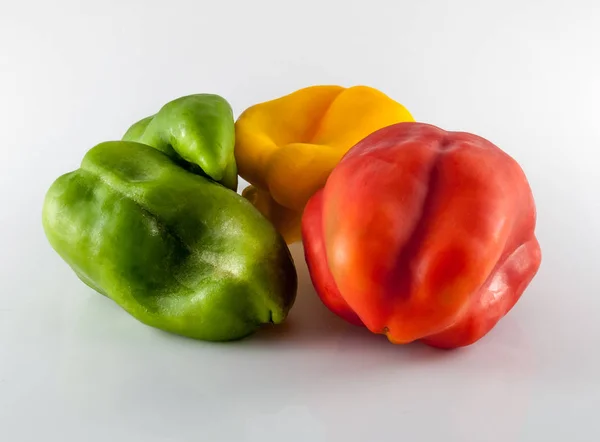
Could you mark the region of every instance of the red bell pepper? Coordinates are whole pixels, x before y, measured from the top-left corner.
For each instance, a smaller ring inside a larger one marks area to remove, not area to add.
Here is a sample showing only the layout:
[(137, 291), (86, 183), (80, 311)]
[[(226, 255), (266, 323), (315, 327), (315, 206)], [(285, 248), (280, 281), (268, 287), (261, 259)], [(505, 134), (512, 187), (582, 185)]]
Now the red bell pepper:
[(434, 347), (451, 348), (469, 345), (486, 335), (515, 304), (538, 270), (541, 260), (541, 251), (535, 235), (536, 213), (534, 201), (526, 176), (516, 161), (492, 143), (476, 135), (460, 132), (448, 132), (431, 125), (419, 123), (399, 123), (379, 130), (362, 140), (349, 151), (335, 168), (323, 188), (309, 200), (302, 219), (302, 232), (306, 258), (311, 278), (319, 296), (328, 308), (349, 322), (366, 326), (371, 332), (385, 334), (391, 342), (401, 344), (419, 340)]

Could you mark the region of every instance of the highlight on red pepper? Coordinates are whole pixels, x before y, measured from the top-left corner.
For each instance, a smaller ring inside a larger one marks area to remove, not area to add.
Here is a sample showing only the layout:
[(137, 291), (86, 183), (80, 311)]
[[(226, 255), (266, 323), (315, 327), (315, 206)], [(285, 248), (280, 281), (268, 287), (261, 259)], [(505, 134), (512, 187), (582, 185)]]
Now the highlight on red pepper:
[(486, 335), (514, 306), (537, 272), (541, 261), (541, 250), (535, 235), (536, 209), (530, 186), (522, 169), (512, 157), (484, 138), (464, 132), (448, 132), (428, 124), (408, 122), (391, 125), (372, 133), (349, 150), (330, 175), (324, 187), (309, 200), (302, 219), (302, 234), (307, 262), (312, 281), (320, 298), (329, 309), (349, 322), (364, 326), (373, 333), (385, 334), (392, 343), (403, 344), (418, 340), (437, 348), (454, 348), (470, 345)]

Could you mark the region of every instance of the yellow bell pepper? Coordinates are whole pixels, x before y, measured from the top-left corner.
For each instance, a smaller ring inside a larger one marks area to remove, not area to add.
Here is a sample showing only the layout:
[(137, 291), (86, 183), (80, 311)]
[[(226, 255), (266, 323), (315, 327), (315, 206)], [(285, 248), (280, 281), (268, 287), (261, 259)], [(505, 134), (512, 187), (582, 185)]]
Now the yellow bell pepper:
[(311, 196), (324, 185), (330, 173), (348, 150), (358, 142), (378, 129), (400, 122), (415, 121), (407, 109), (383, 93), (371, 87), (357, 86), (346, 88), (339, 86), (314, 86), (304, 88), (283, 97), (255, 105), (245, 110), (235, 123), (236, 136), (235, 153), (239, 175), (251, 184), (243, 193), (276, 227), (289, 244), (300, 239), (300, 222), (304, 207)]

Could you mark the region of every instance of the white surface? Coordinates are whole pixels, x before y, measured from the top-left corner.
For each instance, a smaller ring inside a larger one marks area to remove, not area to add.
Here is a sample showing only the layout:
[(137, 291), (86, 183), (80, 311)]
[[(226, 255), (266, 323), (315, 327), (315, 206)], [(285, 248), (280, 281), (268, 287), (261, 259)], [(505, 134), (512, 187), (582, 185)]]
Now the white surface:
[[(337, 1), (112, 1), (86, 2), (49, 1), (0, 3), (0, 261), (0, 440), (8, 442), (37, 441), (391, 441), (600, 441), (600, 275), (598, 254), (600, 249), (599, 155), (600, 143), (600, 4), (596, 1)], [(301, 280), (298, 300), (287, 326), (232, 344), (209, 344), (176, 337), (143, 326), (80, 283), (48, 245), (41, 229), (40, 214), (43, 195), (55, 177), (77, 167), (85, 151), (101, 141), (119, 138), (132, 122), (151, 113), (166, 101), (191, 92), (215, 92), (229, 99), (237, 114), (246, 107), (310, 84), (374, 85), (407, 106), (416, 118), (452, 130), (466, 130), (486, 137), (514, 156), (528, 174), (538, 205), (538, 234), (544, 258), (538, 275), (514, 310), (482, 342), (458, 352), (441, 352), (418, 345), (397, 347), (342, 322), (322, 307), (310, 285), (300, 248), (293, 247)]]

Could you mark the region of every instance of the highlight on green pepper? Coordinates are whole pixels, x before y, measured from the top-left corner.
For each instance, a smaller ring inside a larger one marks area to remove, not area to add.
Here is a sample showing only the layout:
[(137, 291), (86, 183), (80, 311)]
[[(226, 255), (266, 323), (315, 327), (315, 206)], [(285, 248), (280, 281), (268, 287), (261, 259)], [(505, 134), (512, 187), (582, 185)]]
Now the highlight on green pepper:
[(79, 169), (59, 177), (47, 191), (42, 214), (44, 231), (51, 245), (85, 284), (114, 301), (130, 314), (147, 325), (192, 338), (215, 341), (239, 339), (255, 332), (262, 324), (283, 322), (294, 302), (297, 288), (297, 275), (291, 255), (284, 240), (269, 221), (244, 198), (236, 193), (237, 173), (233, 154), (234, 138), (233, 119), (230, 106), (222, 97), (201, 93), (169, 102), (156, 114), (133, 125), (122, 140), (101, 143), (87, 152)]

